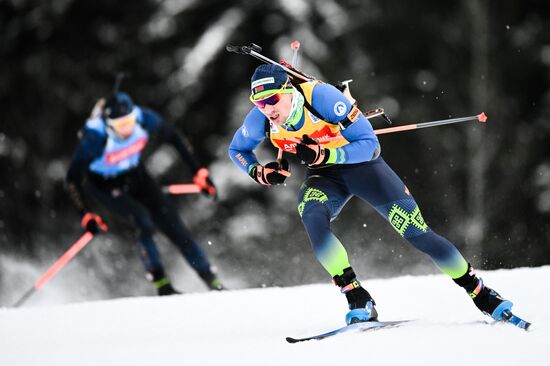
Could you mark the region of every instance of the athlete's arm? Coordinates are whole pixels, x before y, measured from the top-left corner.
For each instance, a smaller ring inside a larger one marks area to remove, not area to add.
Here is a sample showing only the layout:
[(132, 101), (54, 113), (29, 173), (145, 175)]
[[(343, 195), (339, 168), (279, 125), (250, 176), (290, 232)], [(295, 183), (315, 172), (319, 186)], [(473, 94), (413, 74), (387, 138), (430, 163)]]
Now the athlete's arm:
[(161, 142), (171, 144), (176, 150), (184, 162), (188, 165), (192, 172), (196, 172), (201, 166), (192, 146), (189, 142), (183, 135), (179, 134), (175, 128), (164, 120), (157, 112), (147, 108), (139, 107), (141, 112), (138, 115), (139, 122), (147, 131), (151, 135), (156, 134)]
[(265, 138), (265, 120), (266, 118), (255, 106), (245, 118), (243, 124), (235, 133), (228, 150), (229, 155), (232, 161), (242, 170), (248, 174), (253, 167), (260, 164), (259, 163), (253, 151)]

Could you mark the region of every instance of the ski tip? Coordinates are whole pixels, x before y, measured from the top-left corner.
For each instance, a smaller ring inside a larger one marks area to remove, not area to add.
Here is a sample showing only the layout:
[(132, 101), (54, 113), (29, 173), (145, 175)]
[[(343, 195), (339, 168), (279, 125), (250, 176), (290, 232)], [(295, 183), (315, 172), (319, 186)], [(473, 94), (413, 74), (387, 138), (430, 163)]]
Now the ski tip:
[(287, 342), (292, 344), (295, 343), (300, 342), (296, 339), (291, 337), (286, 337), (286, 340)]
[(526, 331), (528, 331), (531, 325), (531, 323), (519, 317), (514, 314), (509, 310), (505, 310), (503, 313), (503, 320), (517, 327)]
[(479, 122), (484, 123), (486, 122), (488, 118), (486, 114), (483, 112), (481, 112), (478, 116), (477, 114), (477, 118)]
[(514, 315), (513, 317), (516, 318), (508, 321), (510, 321), (515, 325), (520, 328), (526, 331), (529, 331), (532, 324), (529, 322), (518, 317)]

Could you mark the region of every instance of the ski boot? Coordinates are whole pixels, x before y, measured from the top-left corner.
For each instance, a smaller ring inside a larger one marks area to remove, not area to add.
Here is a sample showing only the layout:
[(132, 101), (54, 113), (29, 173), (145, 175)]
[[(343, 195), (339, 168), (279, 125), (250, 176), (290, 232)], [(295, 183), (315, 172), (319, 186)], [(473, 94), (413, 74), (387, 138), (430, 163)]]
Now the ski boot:
[(151, 271), (147, 274), (147, 278), (152, 281), (154, 286), (157, 290), (158, 296), (163, 296), (181, 294), (181, 292), (175, 290), (168, 279), (165, 275), (163, 269)]
[(453, 281), (464, 288), (472, 299), (477, 308), (487, 315), (498, 321), (505, 320), (511, 315), (512, 302), (503, 298), (495, 291), (484, 285), (483, 280), (475, 274), (473, 267), (469, 264), (467, 273)]
[(175, 295), (180, 294), (182, 293), (174, 289), (170, 282), (166, 282), (166, 283), (157, 287), (157, 283), (155, 283), (155, 287), (156, 285), (158, 295), (160, 296)]
[(199, 275), (209, 289), (219, 291), (226, 290), (226, 289), (221, 282), (217, 275), (216, 275), (214, 270), (210, 270), (210, 271), (202, 273), (199, 273)]
[(350, 267), (344, 269), (343, 275), (338, 275), (333, 278), (334, 284), (340, 287), (341, 293), (345, 294), (348, 302), (350, 311), (346, 315), (346, 324), (350, 325), (355, 323), (371, 321), (377, 321), (378, 314), (374, 306), (375, 303), (370, 294), (360, 284), (352, 268)]

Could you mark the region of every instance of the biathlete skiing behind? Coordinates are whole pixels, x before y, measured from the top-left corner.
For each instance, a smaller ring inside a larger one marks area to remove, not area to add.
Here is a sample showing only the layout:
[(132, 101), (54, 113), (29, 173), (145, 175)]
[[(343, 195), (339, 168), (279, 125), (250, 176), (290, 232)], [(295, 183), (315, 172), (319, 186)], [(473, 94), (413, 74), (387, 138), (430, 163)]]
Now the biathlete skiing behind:
[[(330, 225), (350, 199), (355, 196), (368, 203), (391, 224), (400, 235), (416, 248), (430, 256), (438, 268), (466, 291), (480, 310), (496, 320), (509, 320), (512, 303), (487, 286), (475, 273), (472, 267), (451, 242), (432, 231), (423, 218), (419, 207), (408, 188), (382, 158), (380, 144), (369, 121), (337, 87), (313, 79), (295, 83), (295, 78), (289, 78), (289, 65), (283, 62), (284, 68), (273, 62), (258, 66), (252, 76), (250, 100), (254, 105), (235, 134), (229, 147), (229, 156), (236, 165), (258, 183), (265, 186), (282, 184), (290, 174), (288, 161), (279, 154), (279, 160), (261, 165), (253, 152), (266, 137), (278, 150), (293, 154), (308, 165), (307, 176), (299, 191), (298, 212), (305, 227), (316, 257), (346, 297), (349, 307), (345, 320), (347, 324), (377, 320), (378, 315), (373, 297), (360, 283), (351, 265), (345, 248), (331, 230)], [(251, 54), (251, 48), (228, 46), (229, 51)], [(265, 57), (254, 53), (252, 47), (252, 55), (265, 61)]]
[(154, 136), (162, 142), (171, 144), (194, 173), (193, 181), (206, 194), (215, 198), (216, 189), (209, 177), (208, 170), (200, 165), (188, 143), (167, 123), (154, 111), (134, 104), (128, 94), (116, 90), (106, 101), (100, 98), (91, 116), (85, 124), (80, 142), (76, 149), (67, 174), (67, 184), (70, 195), (82, 218), (82, 227), (94, 234), (106, 229), (101, 217), (93, 213), (84, 193), (88, 193), (106, 209), (134, 226), (140, 256), (146, 269), (148, 278), (152, 281), (159, 295), (179, 294), (172, 286), (165, 273), (157, 246), (153, 239), (155, 227), (159, 228), (181, 252), (184, 257), (210, 289), (221, 290), (223, 286), (208, 260), (205, 252), (192, 238), (190, 233), (181, 220), (174, 205), (148, 173), (142, 162), (142, 152)]

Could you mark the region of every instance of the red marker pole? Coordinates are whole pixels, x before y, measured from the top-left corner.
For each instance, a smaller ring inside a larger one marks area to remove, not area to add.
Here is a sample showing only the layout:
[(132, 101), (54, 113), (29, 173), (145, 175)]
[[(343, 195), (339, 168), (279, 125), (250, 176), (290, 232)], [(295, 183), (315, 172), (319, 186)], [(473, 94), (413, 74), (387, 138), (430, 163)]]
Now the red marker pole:
[(46, 271), (36, 282), (14, 305), (14, 307), (18, 307), (24, 303), (31, 295), (42, 287), (60, 270), (83, 248), (93, 239), (94, 235), (90, 232), (86, 232)]

